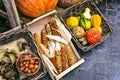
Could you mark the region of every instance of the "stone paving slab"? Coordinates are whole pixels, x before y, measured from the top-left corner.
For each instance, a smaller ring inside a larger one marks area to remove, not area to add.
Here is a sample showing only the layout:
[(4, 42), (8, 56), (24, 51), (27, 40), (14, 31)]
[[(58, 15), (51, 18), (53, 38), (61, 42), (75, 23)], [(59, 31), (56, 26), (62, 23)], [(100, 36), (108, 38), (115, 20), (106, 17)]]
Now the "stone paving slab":
[[(109, 38), (99, 45), (97, 46), (93, 49), (88, 52), (87, 52), (83, 54), (82, 53), (82, 57), (84, 57), (86, 61), (85, 63), (81, 65), (77, 68), (61, 79), (62, 80), (120, 80), (120, 0), (116, 0), (118, 1), (115, 3), (109, 3), (108, 6), (109, 4), (109, 9), (105, 10), (105, 8), (103, 4), (100, 4), (99, 7), (101, 11), (107, 19), (111, 26), (112, 26), (113, 30), (112, 34)], [(51, 80), (48, 74), (45, 78), (41, 79), (42, 80)]]

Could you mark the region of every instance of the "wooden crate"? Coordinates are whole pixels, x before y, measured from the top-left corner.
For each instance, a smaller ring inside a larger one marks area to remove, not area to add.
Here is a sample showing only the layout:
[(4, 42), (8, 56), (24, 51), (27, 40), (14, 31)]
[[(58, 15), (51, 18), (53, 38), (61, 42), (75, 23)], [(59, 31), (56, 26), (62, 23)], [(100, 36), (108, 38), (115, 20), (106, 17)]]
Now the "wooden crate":
[(17, 10), (15, 4), (14, 0), (2, 0), (3, 3), (5, 7), (6, 11), (6, 12), (2, 10), (0, 10), (0, 16), (1, 16), (9, 20), (10, 23), (12, 28), (19, 26), (21, 26), (20, 18), (19, 18)]

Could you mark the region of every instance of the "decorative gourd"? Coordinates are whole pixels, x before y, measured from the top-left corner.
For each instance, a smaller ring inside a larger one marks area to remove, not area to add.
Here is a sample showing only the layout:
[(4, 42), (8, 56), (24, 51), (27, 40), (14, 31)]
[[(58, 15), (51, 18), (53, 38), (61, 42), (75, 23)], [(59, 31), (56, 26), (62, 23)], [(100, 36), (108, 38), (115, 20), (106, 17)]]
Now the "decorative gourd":
[(72, 31), (77, 38), (80, 38), (84, 36), (85, 35), (85, 31), (84, 31), (83, 27), (77, 26), (78, 27), (74, 27), (72, 30)]
[(58, 0), (58, 6), (63, 7), (61, 8), (66, 8), (75, 4), (81, 1), (82, 0)]
[(90, 9), (89, 8), (85, 8), (85, 10), (83, 14), (85, 18), (90, 19), (91, 18)]
[(70, 29), (71, 29), (78, 26), (79, 24), (79, 17), (71, 16), (67, 18), (66, 21), (67, 27), (68, 25)]
[(100, 31), (95, 28), (93, 28), (89, 29), (86, 33), (86, 39), (88, 43), (93, 44), (98, 43), (96, 42), (100, 41), (101, 37)]
[(100, 27), (102, 22), (101, 19), (100, 15), (99, 14), (95, 14), (91, 16), (90, 20), (93, 27), (98, 28)]
[(25, 15), (30, 17), (35, 18), (44, 14), (53, 10), (56, 5), (58, 1), (59, 0), (15, 0), (16, 7), (17, 7), (19, 11)]

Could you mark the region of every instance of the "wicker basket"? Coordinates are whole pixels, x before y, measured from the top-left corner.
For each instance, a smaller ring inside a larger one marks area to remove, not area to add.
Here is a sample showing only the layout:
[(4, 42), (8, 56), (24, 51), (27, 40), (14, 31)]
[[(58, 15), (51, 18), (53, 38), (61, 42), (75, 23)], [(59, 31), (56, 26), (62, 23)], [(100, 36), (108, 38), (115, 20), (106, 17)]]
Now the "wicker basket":
[[(4, 48), (2, 47), (4, 46), (8, 46), (8, 44), (14, 41), (21, 39), (21, 38), (25, 40), (30, 48), (31, 52), (33, 52), (38, 58), (39, 56), (40, 62), (41, 60), (40, 66), (41, 64), (41, 67), (37, 73), (31, 76), (22, 75), (19, 73), (18, 72), (16, 67), (17, 67), (14, 63), (13, 67), (16, 72), (17, 72), (18, 76), (16, 77), (19, 78), (15, 80), (31, 80), (36, 79), (36, 80), (40, 78), (44, 75), (46, 74), (46, 72), (44, 68), (44, 65), (40, 56), (38, 50), (32, 37), (30, 32), (26, 29), (22, 29), (19, 27), (15, 27), (17, 28), (14, 28), (6, 32), (1, 34), (0, 39), (0, 47)], [(15, 44), (11, 44), (11, 46), (13, 45)], [(17, 59), (16, 60), (17, 62)]]
[[(84, 2), (73, 6), (69, 8), (68, 8), (59, 14), (59, 16), (61, 20), (69, 31), (70, 31), (73, 37), (73, 40), (78, 47), (82, 52), (86, 52), (91, 49), (105, 40), (109, 37), (112, 31), (112, 28), (111, 27), (103, 15), (97, 7), (93, 1), (87, 1), (89, 0), (85, 1)], [(75, 12), (81, 12), (82, 13), (86, 7), (90, 8), (91, 10), (91, 14), (99, 14), (102, 18), (102, 26), (101, 24), (102, 30), (102, 37), (100, 41), (98, 43), (90, 45), (91, 44), (88, 44), (84, 46), (83, 46), (75, 36), (68, 26), (67, 26), (65, 21), (66, 21), (67, 18), (75, 14)]]

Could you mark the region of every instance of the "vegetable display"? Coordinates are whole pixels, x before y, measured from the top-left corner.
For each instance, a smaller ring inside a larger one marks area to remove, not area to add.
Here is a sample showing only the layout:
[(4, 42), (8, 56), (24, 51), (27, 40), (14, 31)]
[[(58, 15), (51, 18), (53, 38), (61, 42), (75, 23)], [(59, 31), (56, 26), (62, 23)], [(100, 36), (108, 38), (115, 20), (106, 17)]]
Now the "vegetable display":
[[(92, 14), (91, 15), (91, 11), (90, 8), (86, 7), (83, 12), (84, 13), (80, 12), (75, 12), (74, 15), (69, 16), (66, 20), (66, 25), (70, 28), (74, 35), (79, 41), (81, 43), (82, 43), (83, 46), (88, 45), (94, 44), (101, 40), (102, 33), (102, 29), (101, 25), (102, 23), (102, 19), (100, 15), (96, 13)], [(72, 22), (71, 17), (73, 17), (77, 19), (76, 21), (74, 18)], [(79, 18), (79, 19), (76, 18), (80, 17)], [(79, 23), (79, 24), (76, 23), (80, 22)], [(71, 23), (72, 25), (72, 26), (70, 25)], [(73, 25), (74, 23), (74, 27)]]
[(19, 11), (25, 15), (30, 17), (35, 18), (40, 16), (53, 10), (57, 4), (58, 0), (15, 0), (15, 3)]
[[(38, 47), (41, 46), (39, 49), (41, 50), (39, 51), (43, 50), (43, 54), (42, 55), (44, 59), (46, 64), (48, 64), (50, 69), (51, 69), (51, 73), (52, 71), (54, 75), (58, 74), (66, 70), (66, 69), (74, 64), (75, 64), (76, 60), (76, 56), (75, 56), (71, 47), (69, 43), (69, 42), (71, 39), (71, 34), (70, 37), (69, 35), (67, 32), (67, 29), (64, 28), (64, 24), (63, 26), (61, 22), (60, 24), (60, 21), (56, 18), (54, 18), (44, 26), (46, 27), (41, 30), (45, 30), (46, 31), (46, 35), (43, 36), (42, 35), (40, 36), (36, 36), (40, 38), (36, 38), (35, 36), (35, 40), (38, 46)], [(45, 36), (47, 37), (47, 41), (46, 39), (48, 46), (47, 48), (43, 42), (39, 43), (41, 41), (38, 41), (38, 39), (42, 40)], [(34, 35), (38, 34), (39, 33), (35, 33)], [(68, 36), (67, 38), (66, 35), (67, 34), (68, 34), (67, 37)], [(45, 57), (46, 55), (46, 59)]]
[[(19, 80), (24, 79), (20, 77), (22, 76), (24, 76), (20, 74), (23, 72), (25, 74), (32, 74), (29, 76), (33, 76), (33, 74), (37, 73), (37, 72), (39, 69), (41, 65), (40, 60), (37, 56), (37, 55), (33, 53), (32, 55), (28, 52), (31, 52), (32, 54), (32, 52), (31, 48), (27, 42), (27, 40), (22, 37), (22, 38), (17, 39), (13, 40), (9, 40), (11, 41), (6, 44), (2, 45), (0, 45), (0, 80), (17, 80), (15, 79)], [(23, 54), (24, 53), (26, 53), (27, 51), (27, 54), (24, 54), (24, 57)], [(28, 75), (24, 75), (26, 77), (28, 77)]]

